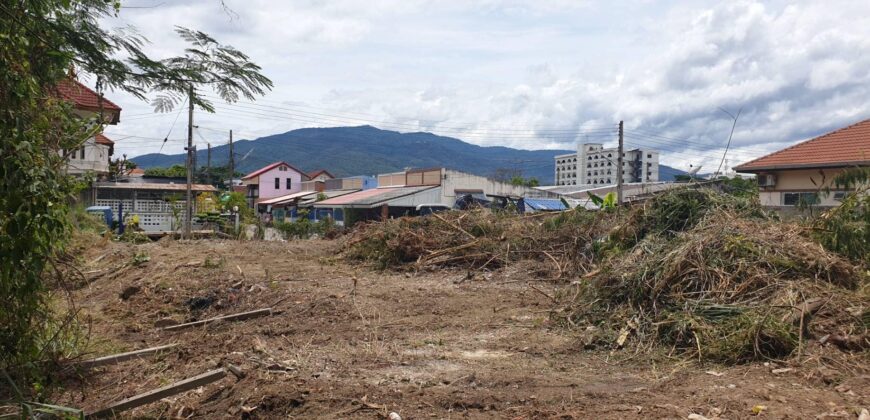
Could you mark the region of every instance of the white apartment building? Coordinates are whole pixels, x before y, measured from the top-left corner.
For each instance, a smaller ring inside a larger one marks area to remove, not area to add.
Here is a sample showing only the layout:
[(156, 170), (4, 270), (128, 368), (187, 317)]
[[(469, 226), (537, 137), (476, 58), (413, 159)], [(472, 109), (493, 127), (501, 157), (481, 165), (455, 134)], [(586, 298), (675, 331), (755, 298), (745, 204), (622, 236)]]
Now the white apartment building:
[[(617, 183), (617, 176), (618, 148), (605, 149), (601, 143), (585, 143), (578, 146), (576, 153), (555, 156), (555, 185), (609, 185)], [(646, 149), (633, 149), (623, 151), (623, 183), (657, 182), (659, 178), (659, 151)]]

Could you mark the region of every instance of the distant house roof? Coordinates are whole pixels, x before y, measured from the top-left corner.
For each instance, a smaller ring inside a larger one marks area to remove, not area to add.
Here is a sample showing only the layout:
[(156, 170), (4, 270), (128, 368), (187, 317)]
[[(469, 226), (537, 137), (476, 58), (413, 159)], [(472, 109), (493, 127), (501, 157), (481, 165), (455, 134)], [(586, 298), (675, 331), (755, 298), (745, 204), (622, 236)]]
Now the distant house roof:
[(737, 172), (753, 172), (766, 170), (833, 167), (870, 164), (870, 119), (868, 119), (792, 146), (735, 167)]
[(67, 78), (60, 81), (56, 86), (57, 93), (64, 99), (72, 103), (76, 108), (94, 112), (103, 111), (110, 114), (109, 123), (114, 124), (119, 122), (121, 108), (117, 105), (81, 83), (73, 79)]
[(307, 174), (306, 174), (309, 179), (313, 179), (323, 174), (327, 175), (330, 178), (335, 178), (331, 173), (324, 169), (320, 169), (320, 170), (313, 171)]
[[(153, 183), (137, 183), (115, 182), (98, 182), (94, 186), (99, 189), (126, 189), (149, 190), (178, 191), (186, 191), (186, 184), (181, 183), (177, 184)], [(199, 184), (192, 184), (192, 191), (203, 192), (218, 192), (217, 188), (211, 185)]]
[(97, 144), (109, 145), (110, 146), (114, 145), (114, 142), (107, 137), (101, 133), (99, 133), (95, 135), (95, 140)]
[(145, 173), (144, 169), (140, 168), (134, 168), (129, 171), (128, 176), (142, 177)]
[(378, 188), (360, 191), (321, 201), (315, 203), (315, 207), (341, 207), (364, 208), (371, 208), (386, 202), (392, 200), (434, 188), (434, 186), (418, 186), (414, 187), (396, 187)]
[(279, 166), (283, 165), (288, 167), (299, 173), (304, 175), (305, 173), (301, 171), (293, 166), (283, 161), (279, 161), (266, 166), (248, 174), (241, 178), (243, 180), (248, 180), (256, 177), (262, 174)]
[(271, 205), (282, 204), (310, 195), (317, 194), (317, 191), (302, 191), (273, 198), (263, 199), (257, 200), (257, 204), (267, 205)]

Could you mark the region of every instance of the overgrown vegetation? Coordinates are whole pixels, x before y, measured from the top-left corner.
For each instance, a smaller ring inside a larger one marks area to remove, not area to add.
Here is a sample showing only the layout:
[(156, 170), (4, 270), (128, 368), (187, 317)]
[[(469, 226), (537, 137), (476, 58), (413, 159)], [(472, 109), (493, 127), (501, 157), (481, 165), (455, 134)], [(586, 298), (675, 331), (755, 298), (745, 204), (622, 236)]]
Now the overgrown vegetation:
[[(75, 150), (101, 130), (104, 119), (99, 111), (89, 118), (78, 117), (69, 104), (59, 98), (56, 87), (63, 78), (74, 77), (71, 69), (94, 82), (97, 92), (110, 88), (125, 91), (143, 99), (148, 92), (159, 93), (153, 103), (159, 111), (169, 111), (188, 96), (198, 108), (213, 111), (213, 106), (196, 90), (207, 83), (225, 100), (234, 101), (242, 97), (253, 100), (272, 84), (243, 53), (219, 43), (204, 33), (181, 28), (175, 30), (191, 46), (183, 57), (154, 60), (141, 51), (144, 40), (127, 31), (109, 32), (98, 26), (101, 20), (120, 11), (120, 3), (101, 0), (34, 0), (24, 2), (3, 2), (0, 7), (0, 101), (0, 148), (3, 158), (0, 162), (0, 312), (0, 369), (5, 379), (22, 383), (39, 383), (55, 362), (71, 356), (61, 344), (64, 337), (76, 334), (76, 313), (71, 303), (62, 306), (70, 310), (67, 314), (57, 313), (53, 291), (62, 290), (62, 271), (71, 259), (64, 255), (64, 247), (70, 237), (69, 205), (80, 182), (64, 174), (65, 152)], [(16, 388), (15, 397), (26, 412), (25, 400), (33, 395), (32, 387), (3, 387), (3, 391)]]
[[(370, 262), (380, 268), (423, 268), (428, 266), (499, 267), (512, 262), (529, 261), (535, 273), (574, 281), (553, 318), (567, 327), (592, 328), (586, 344), (591, 346), (659, 348), (700, 359), (733, 362), (789, 357), (813, 337), (839, 337), (847, 350), (870, 348), (867, 321), (867, 281), (865, 269), (853, 263), (855, 242), (838, 246), (816, 242), (820, 235), (841, 232), (833, 229), (810, 230), (807, 226), (783, 222), (763, 210), (744, 181), (720, 183), (717, 188), (691, 187), (671, 190), (648, 201), (619, 211), (590, 212), (580, 209), (549, 215), (518, 216), (481, 210), (443, 213), (428, 217), (396, 219), (362, 226), (346, 244), (346, 257)], [(866, 232), (854, 224), (851, 231)]]
[(315, 235), (323, 237), (333, 237), (336, 233), (337, 227), (333, 219), (328, 217), (315, 221), (311, 221), (308, 217), (308, 212), (304, 210), (300, 211), (296, 220), (284, 222), (276, 222), (274, 227), (283, 233), (287, 239), (308, 239)]
[[(870, 167), (858, 167), (848, 169), (837, 176), (834, 180), (834, 188), (847, 190), (840, 206), (829, 210), (818, 217), (813, 225), (816, 229), (814, 236), (823, 246), (832, 251), (845, 255), (870, 267)], [(830, 195), (830, 190), (825, 193)]]

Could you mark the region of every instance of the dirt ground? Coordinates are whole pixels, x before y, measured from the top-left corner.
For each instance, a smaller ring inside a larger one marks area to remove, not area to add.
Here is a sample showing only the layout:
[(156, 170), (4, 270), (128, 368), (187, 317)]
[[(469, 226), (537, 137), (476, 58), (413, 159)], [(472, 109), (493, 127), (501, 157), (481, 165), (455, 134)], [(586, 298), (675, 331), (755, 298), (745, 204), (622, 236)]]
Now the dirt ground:
[[(563, 419), (680, 418), (769, 418), (857, 418), (862, 408), (870, 408), (870, 377), (838, 361), (805, 360), (800, 365), (756, 364), (728, 367), (623, 350), (584, 349), (582, 334), (549, 324), (552, 299), (563, 286), (531, 278), (514, 266), (492, 273), (441, 271), (411, 274), (373, 271), (337, 258), (337, 241), (247, 242), (209, 240), (187, 241), (164, 240), (146, 244), (105, 243), (88, 248), (82, 257), (87, 284), (76, 292), (76, 302), (92, 320), (93, 357), (177, 342), (179, 346), (164, 354), (86, 371), (68, 379), (65, 393), (54, 399), (57, 403), (92, 411), (118, 400), (232, 363), (241, 367), (247, 375), (241, 379), (229, 374), (220, 381), (125, 412), (124, 418), (387, 418), (392, 411), (404, 419), (453, 418)], [(183, 322), (267, 307), (279, 312), (271, 316), (237, 322), (224, 322), (176, 332), (162, 331), (155, 322)]]

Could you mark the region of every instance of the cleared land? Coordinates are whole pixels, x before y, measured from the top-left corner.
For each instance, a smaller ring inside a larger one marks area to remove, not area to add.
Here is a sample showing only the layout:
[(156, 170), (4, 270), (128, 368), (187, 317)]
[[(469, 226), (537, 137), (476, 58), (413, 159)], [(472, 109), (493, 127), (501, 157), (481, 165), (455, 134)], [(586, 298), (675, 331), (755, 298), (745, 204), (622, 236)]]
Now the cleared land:
[[(248, 242), (207, 240), (188, 242), (166, 240), (142, 245), (104, 242), (85, 249), (82, 270), (88, 281), (75, 292), (75, 301), (92, 320), (93, 357), (177, 343), (167, 352), (69, 374), (64, 393), (52, 401), (91, 412), (129, 397), (233, 363), (246, 373), (242, 379), (230, 374), (214, 383), (125, 412), (123, 417), (268, 418), (385, 418), (391, 411), (408, 418), (686, 418), (694, 413), (711, 418), (746, 418), (754, 415), (753, 408), (766, 418), (854, 417), (870, 404), (870, 376), (861, 367), (867, 360), (812, 359), (793, 365), (753, 363), (729, 367), (628, 349), (586, 348), (583, 331), (554, 326), (549, 319), (554, 297), (572, 293), (576, 286), (546, 282), (529, 274), (521, 263), (509, 264), (492, 272), (443, 269), (413, 273), (370, 270), (336, 257), (338, 241)], [(274, 315), (238, 321), (216, 322), (171, 332), (158, 327), (261, 309), (272, 308)]]

